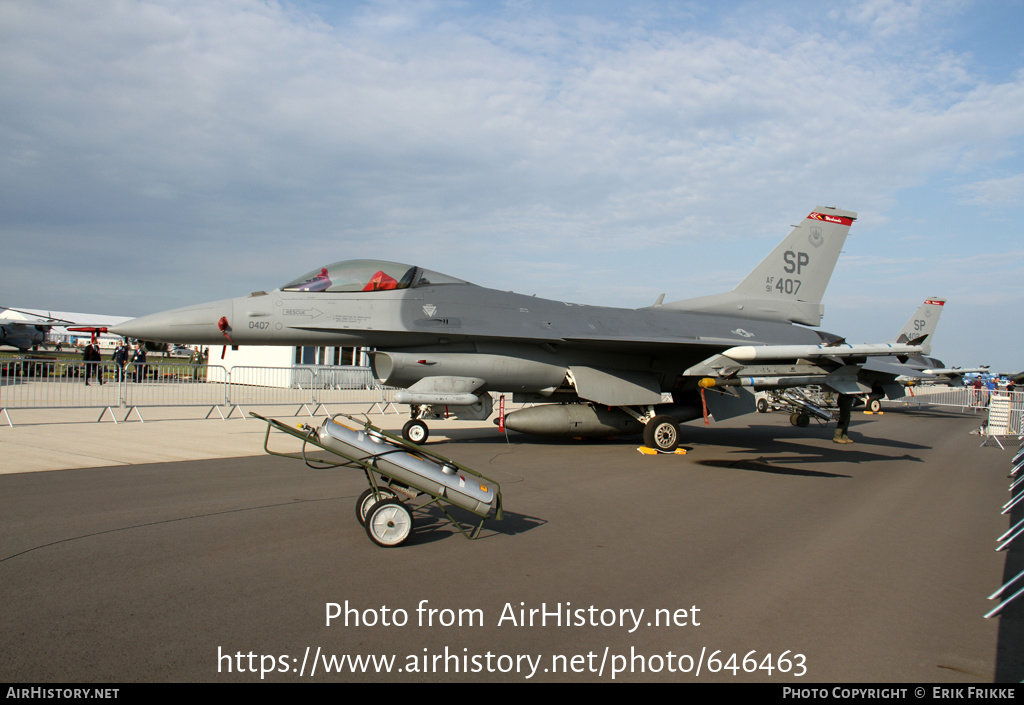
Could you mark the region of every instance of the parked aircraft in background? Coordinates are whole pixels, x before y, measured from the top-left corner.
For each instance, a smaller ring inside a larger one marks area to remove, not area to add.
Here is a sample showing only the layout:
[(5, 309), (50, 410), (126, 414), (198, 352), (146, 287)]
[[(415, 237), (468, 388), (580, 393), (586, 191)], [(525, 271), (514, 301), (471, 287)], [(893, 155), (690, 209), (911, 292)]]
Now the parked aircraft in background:
[(891, 342), (901, 344), (916, 340), (921, 340), (921, 352), (907, 357), (905, 361), (889, 358), (875, 358), (865, 361), (859, 374), (859, 380), (873, 389), (864, 399), (870, 411), (879, 411), (880, 399), (884, 397), (895, 399), (905, 395), (905, 385), (921, 381), (934, 381), (938, 378), (929, 370), (945, 368), (944, 364), (939, 360), (930, 357), (934, 336), (946, 299), (931, 296), (925, 301)]
[[(47, 337), (53, 329), (58, 329), (57, 335), (66, 332), (74, 332), (89, 333), (94, 340), (100, 334), (106, 332), (109, 326), (127, 320), (126, 318), (61, 312), (57, 315), (47, 312), (6, 308), (0, 308), (0, 345), (18, 348), (23, 353), (47, 342)], [(66, 317), (70, 316), (90, 321), (87, 323), (77, 323)]]
[(819, 325), (824, 311), (821, 300), (856, 213), (818, 206), (732, 292), (633, 309), (588, 306), (489, 289), (421, 267), (384, 261), (356, 260), (322, 266), (276, 290), (145, 316), (111, 328), (114, 333), (139, 339), (194, 344), (275, 345), (351, 345), (372, 347), (372, 369), (380, 383), (401, 388), (394, 400), (411, 406), (411, 417), (402, 434), (419, 443), (429, 435), (424, 420), (447, 415), (485, 419), (493, 412), (490, 391), (512, 393), (514, 400), (541, 403), (510, 413), (505, 421), (510, 429), (543, 435), (606, 436), (643, 432), (645, 444), (665, 451), (679, 443), (678, 423), (700, 417), (706, 408), (718, 419), (751, 412), (755, 406), (744, 378), (775, 386), (802, 386), (807, 376), (845, 394), (862, 388), (851, 385), (869, 357), (921, 354), (923, 335), (901, 343), (848, 345), (840, 337), (805, 327)]
[[(15, 309), (1, 309), (4, 317), (0, 319), (0, 345), (14, 347), (23, 352), (44, 343), (51, 327), (56, 324), (65, 324), (66, 322), (53, 319), (42, 319), (19, 311)], [(20, 318), (8, 318), (12, 312)]]
[(987, 374), (989, 370), (988, 366), (971, 368), (953, 367), (946, 367), (942, 361), (930, 356), (936, 328), (946, 299), (931, 297), (925, 301), (896, 338), (891, 342), (904, 343), (916, 337), (927, 336), (922, 343), (922, 354), (910, 356), (905, 363), (898, 364), (881, 359), (870, 360), (863, 366), (867, 373), (877, 373), (879, 381), (889, 374), (896, 374), (895, 380), (885, 382), (891, 398), (898, 396), (898, 391), (892, 385), (896, 383), (905, 385), (917, 383), (942, 383), (954, 386), (962, 386), (965, 374)]
[[(871, 411), (880, 411), (882, 398), (896, 399), (905, 395), (905, 386), (923, 381), (934, 382), (940, 379), (935, 373), (935, 369), (942, 369), (943, 362), (926, 356), (931, 352), (932, 340), (946, 299), (931, 297), (922, 304), (906, 324), (889, 343), (902, 344), (919, 341), (921, 353), (908, 356), (890, 357), (873, 357), (860, 364), (855, 378), (831, 380), (830, 391), (835, 392), (840, 386), (844, 393), (855, 397)], [(824, 377), (813, 382), (809, 378), (807, 388), (796, 389), (786, 384), (775, 386), (755, 377), (753, 386), (757, 392), (756, 409), (762, 413), (772, 409), (783, 409), (791, 412), (791, 420), (794, 425), (807, 426), (811, 417), (826, 421), (834, 419), (831, 409), (836, 404), (830, 392), (823, 398), (819, 388), (825, 381)]]

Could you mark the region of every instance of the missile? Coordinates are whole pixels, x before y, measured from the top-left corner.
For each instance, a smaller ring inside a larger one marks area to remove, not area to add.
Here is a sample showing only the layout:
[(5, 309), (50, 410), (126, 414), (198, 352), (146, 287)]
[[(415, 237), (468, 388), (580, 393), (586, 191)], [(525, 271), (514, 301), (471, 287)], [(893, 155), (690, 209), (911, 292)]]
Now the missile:
[(758, 360), (783, 360), (816, 357), (839, 356), (845, 357), (854, 356), (879, 356), (920, 354), (924, 351), (920, 345), (886, 343), (880, 344), (844, 344), (834, 345), (777, 345), (755, 346), (737, 346), (724, 351), (722, 355), (740, 362), (748, 362)]
[(757, 390), (793, 387), (799, 387), (822, 383), (824, 378), (821, 374), (816, 376), (775, 376), (720, 378), (705, 377), (698, 381), (698, 387), (702, 388), (727, 387), (751, 387)]
[(974, 373), (979, 374), (984, 374), (989, 372), (989, 367), (980, 367), (978, 368), (935, 368), (922, 370), (923, 374), (931, 375), (954, 374), (970, 374)]
[[(545, 404), (511, 412), (505, 418), (505, 426), (512, 430), (533, 435), (571, 437), (582, 436), (607, 437), (637, 434), (643, 431), (643, 423), (619, 408), (577, 403), (565, 404)], [(675, 404), (657, 408), (660, 413), (665, 413), (682, 423), (702, 416), (702, 410), (695, 405)]]

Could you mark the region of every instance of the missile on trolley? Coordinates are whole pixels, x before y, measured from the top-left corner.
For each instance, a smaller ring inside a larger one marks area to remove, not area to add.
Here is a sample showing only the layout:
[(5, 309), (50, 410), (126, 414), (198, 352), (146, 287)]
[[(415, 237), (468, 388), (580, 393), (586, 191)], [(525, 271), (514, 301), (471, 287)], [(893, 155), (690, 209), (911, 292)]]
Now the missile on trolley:
[(488, 484), (479, 477), (462, 472), (453, 465), (436, 461), (428, 457), (411, 452), (408, 448), (388, 440), (383, 434), (370, 430), (361, 430), (352, 428), (335, 420), (327, 419), (317, 430), (317, 438), (321, 445), (349, 457), (374, 458), (375, 469), (386, 477), (407, 487), (412, 487), (444, 499), (454, 505), (484, 516), (495, 507), (496, 492), (493, 486)]
[(831, 412), (819, 406), (808, 399), (800, 392), (796, 389), (786, 389), (782, 392), (782, 396), (792, 405), (808, 416), (812, 416), (826, 422), (834, 420)]

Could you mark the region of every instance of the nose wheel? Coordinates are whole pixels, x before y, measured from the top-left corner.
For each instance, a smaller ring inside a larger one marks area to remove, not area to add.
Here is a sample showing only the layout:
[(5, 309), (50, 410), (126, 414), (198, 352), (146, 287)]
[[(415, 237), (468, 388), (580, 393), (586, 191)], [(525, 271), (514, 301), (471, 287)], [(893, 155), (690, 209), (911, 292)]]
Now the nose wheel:
[(425, 422), (419, 419), (412, 419), (403, 426), (402, 432), (402, 436), (405, 440), (419, 445), (425, 443), (429, 435), (429, 430)]

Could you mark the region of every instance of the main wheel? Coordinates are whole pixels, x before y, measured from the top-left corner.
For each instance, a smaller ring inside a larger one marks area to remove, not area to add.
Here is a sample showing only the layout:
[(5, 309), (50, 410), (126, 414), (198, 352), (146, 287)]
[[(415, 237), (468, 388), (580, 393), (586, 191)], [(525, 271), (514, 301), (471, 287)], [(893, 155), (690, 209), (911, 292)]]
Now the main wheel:
[[(358, 497), (355, 507), (356, 515), (359, 522), (365, 526), (366, 516), (369, 510), (378, 500), (375, 496), (373, 489), (367, 489)], [(378, 485), (377, 489), (381, 499), (393, 499), (397, 497), (396, 493), (389, 488)]]
[(675, 420), (667, 415), (657, 415), (645, 425), (643, 435), (644, 444), (659, 451), (668, 452), (674, 451), (679, 446), (679, 427)]
[(395, 547), (405, 542), (411, 533), (412, 529), (412, 516), (408, 508), (399, 499), (384, 499), (373, 504), (367, 512), (365, 524), (366, 533), (373, 542), (382, 547)]
[(417, 444), (421, 444), (425, 443), (429, 435), (429, 430), (427, 426), (422, 420), (416, 419), (412, 419), (403, 426), (402, 433), (402, 437), (408, 441)]
[(867, 405), (868, 410), (874, 413), (878, 413), (881, 409), (881, 403), (879, 399), (872, 398), (868, 400)]

